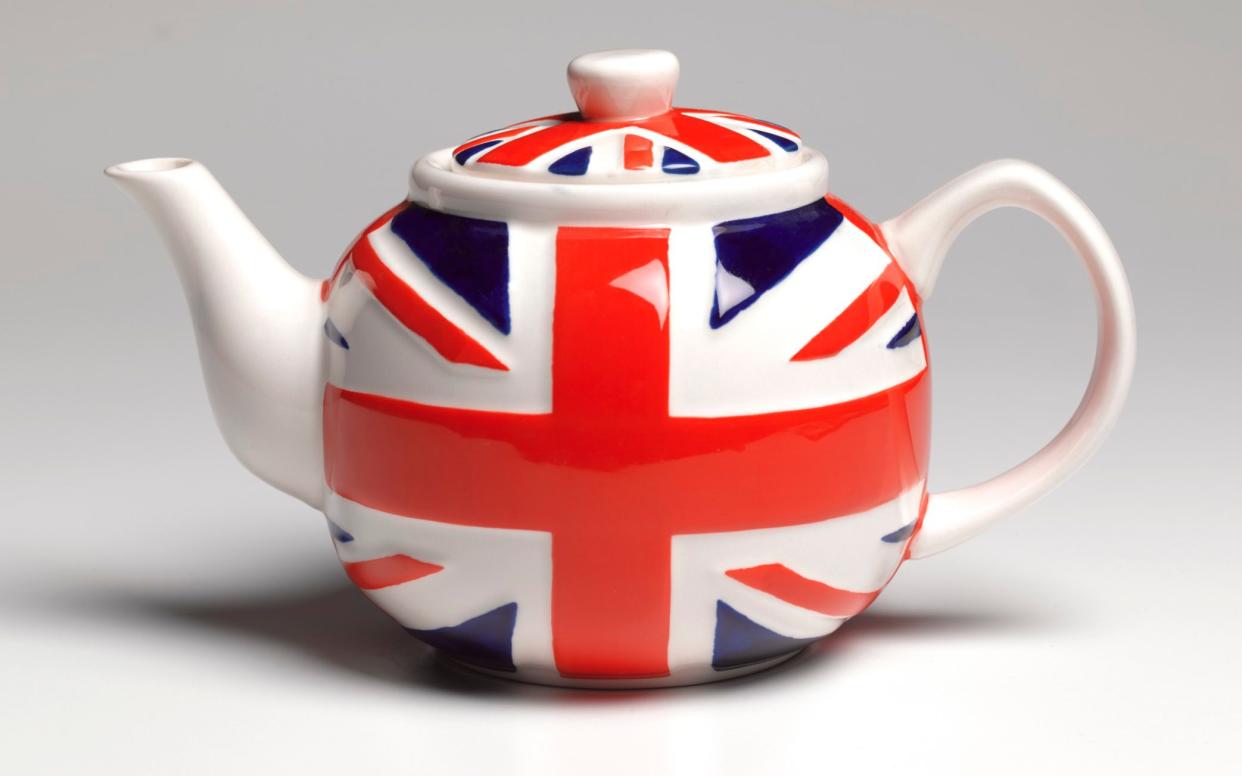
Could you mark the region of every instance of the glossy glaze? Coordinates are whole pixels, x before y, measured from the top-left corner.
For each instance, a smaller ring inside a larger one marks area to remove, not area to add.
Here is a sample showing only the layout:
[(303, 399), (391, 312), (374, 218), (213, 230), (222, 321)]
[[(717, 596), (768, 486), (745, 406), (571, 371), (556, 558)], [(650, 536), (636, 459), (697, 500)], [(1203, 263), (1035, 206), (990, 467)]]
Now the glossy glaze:
[[(1091, 454), (1120, 412), (1134, 363), (1134, 321), (1125, 275), (1106, 234), (1081, 201), (1047, 173), (1021, 161), (993, 162), (960, 178), (880, 227), (827, 193), (827, 162), (787, 128), (731, 113), (671, 108), (679, 65), (668, 52), (624, 51), (586, 55), (568, 71), (578, 112), (513, 125), (423, 157), (411, 173), (410, 199), (385, 212), (351, 244), (330, 279), (312, 282), (286, 266), (201, 165), (186, 159), (146, 159), (107, 170), (151, 212), (171, 247), (190, 302), (212, 405), (230, 447), (257, 475), (324, 511), (345, 575), (416, 637), (484, 671), (531, 681), (580, 686), (661, 686), (726, 678), (773, 665), (869, 606), (905, 560), (944, 550), (1053, 487)], [(978, 214), (1008, 204), (1032, 210), (1065, 234), (1088, 268), (1101, 311), (1096, 366), (1080, 409), (1056, 438), (1029, 460), (989, 482), (943, 495), (926, 493), (930, 376), (921, 309), (950, 241)]]
[[(808, 408), (732, 416), (670, 415), (671, 340), (669, 247), (675, 228), (561, 227), (551, 245), (550, 407), (541, 413), (492, 412), (405, 399), (329, 384), (325, 397), (324, 439), (327, 485), (338, 498), (383, 513), (457, 525), (542, 532), (551, 540), (551, 653), (517, 662), (522, 666), (572, 679), (656, 679), (669, 676), (674, 538), (817, 524), (895, 502), (925, 479), (928, 430), (928, 381), (923, 371), (852, 400)], [(849, 223), (833, 202), (819, 200), (803, 208), (758, 219), (676, 228), (677, 234), (701, 232), (711, 238), (706, 252), (682, 253), (682, 273), (706, 277), (703, 318), (683, 322), (695, 335), (728, 325), (746, 326), (747, 313), (812, 257), (829, 272), (865, 258), (879, 274), (847, 308), (868, 322), (855, 328), (853, 345), (882, 353), (908, 332), (906, 315), (890, 316), (899, 296), (871, 293), (871, 285), (893, 277), (910, 296), (904, 278), (878, 242), (878, 230), (852, 213)], [(455, 219), (429, 242), (410, 232), (408, 213), (430, 230), (443, 218), (412, 204), (386, 214), (358, 239), (342, 264), (356, 263), (361, 252), (396, 268), (418, 263), (494, 329), (502, 329), (477, 301), (498, 277), (487, 255), (505, 230), (495, 224)], [(780, 563), (692, 567), (685, 572), (749, 586), (778, 602), (816, 600), (801, 631), (822, 635), (867, 605), (894, 570), (919, 512), (896, 508), (883, 512), (874, 530), (852, 550), (871, 588), (843, 589), (803, 577)], [(718, 614), (710, 653), (672, 658), (730, 670), (774, 658), (814, 635), (787, 637), (746, 618), (706, 589), (703, 602)], [(383, 288), (372, 274), (366, 288), (391, 313), (392, 300), (419, 295), (393, 272), (382, 281), (401, 288)], [(834, 252), (826, 243), (843, 223), (870, 253)], [(454, 275), (445, 277), (438, 236), (453, 234)], [(748, 289), (722, 313), (722, 276)], [(436, 552), (435, 543), (412, 533), (404, 551)], [(809, 304), (833, 299), (805, 286), (792, 290)], [(348, 298), (338, 316), (329, 298), (329, 314), (352, 323), (358, 319)], [(460, 633), (454, 642), (465, 661), (479, 650)], [(342, 382), (366, 380), (350, 375), (353, 354), (340, 355)], [(419, 335), (424, 322), (397, 311), (393, 317)], [(488, 630), (489, 667), (496, 668), (496, 634)], [(375, 239), (387, 230), (402, 241)], [(875, 337), (858, 341), (881, 320)], [(414, 580), (390, 576), (391, 587)], [(402, 562), (420, 571), (416, 557)]]

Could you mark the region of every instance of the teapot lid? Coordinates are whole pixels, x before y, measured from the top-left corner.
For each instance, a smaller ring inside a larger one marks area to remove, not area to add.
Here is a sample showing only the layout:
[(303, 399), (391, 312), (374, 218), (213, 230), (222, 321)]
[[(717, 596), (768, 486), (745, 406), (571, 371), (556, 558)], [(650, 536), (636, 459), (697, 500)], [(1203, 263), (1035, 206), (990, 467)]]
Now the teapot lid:
[(672, 99), (680, 69), (678, 59), (669, 51), (628, 49), (585, 54), (569, 62), (568, 80), (578, 111), (528, 120), (472, 137), (461, 144), (421, 159), (412, 173), (412, 198), (435, 207), (484, 216), (532, 217), (532, 208), (547, 219), (569, 224), (581, 216), (585, 223), (628, 222), (636, 219), (675, 220), (679, 216), (735, 217), (746, 210), (751, 215), (804, 204), (826, 192), (827, 163), (820, 154), (804, 146), (798, 134), (782, 126), (731, 112), (672, 107)]

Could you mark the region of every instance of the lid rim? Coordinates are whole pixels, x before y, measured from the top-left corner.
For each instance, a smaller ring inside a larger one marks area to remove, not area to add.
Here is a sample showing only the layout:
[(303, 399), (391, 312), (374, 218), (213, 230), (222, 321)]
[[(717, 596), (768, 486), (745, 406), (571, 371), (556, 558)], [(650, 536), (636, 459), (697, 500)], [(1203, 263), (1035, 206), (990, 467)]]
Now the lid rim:
[(797, 165), (718, 177), (684, 177), (628, 182), (589, 180), (537, 180), (463, 173), (454, 167), (451, 147), (422, 156), (411, 169), (409, 199), (434, 209), (472, 217), (564, 225), (641, 225), (723, 221), (790, 210), (828, 194), (828, 162), (821, 153), (805, 146), (797, 152), (803, 157)]

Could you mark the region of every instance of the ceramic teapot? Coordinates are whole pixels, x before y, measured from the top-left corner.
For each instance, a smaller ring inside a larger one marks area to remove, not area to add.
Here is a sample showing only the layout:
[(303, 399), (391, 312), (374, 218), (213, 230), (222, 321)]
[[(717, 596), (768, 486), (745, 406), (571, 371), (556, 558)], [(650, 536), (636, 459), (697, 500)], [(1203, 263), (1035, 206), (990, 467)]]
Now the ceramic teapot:
[[(869, 606), (903, 562), (947, 549), (1052, 488), (1093, 452), (1121, 410), (1134, 362), (1134, 313), (1123, 269), (1106, 233), (1081, 200), (1051, 175), (1028, 163), (1000, 160), (967, 173), (891, 220), (876, 225), (829, 192), (827, 160), (788, 128), (731, 112), (671, 107), (679, 61), (667, 51), (625, 50), (579, 56), (567, 68), (577, 111), (517, 123), (424, 156), (411, 169), (409, 197), (362, 230), (327, 281), (304, 277), (283, 261), (202, 165), (189, 159), (146, 159), (106, 170), (149, 211), (169, 244), (190, 305), (211, 405), (231, 450), (259, 478), (323, 511), (345, 574), (409, 632), (467, 665), (505, 677), (573, 686), (659, 686), (730, 678), (781, 662)], [(1100, 311), (1095, 369), (1078, 410), (1059, 435), (1029, 460), (983, 484), (945, 493), (927, 493), (930, 379), (922, 310), (949, 244), (980, 214), (1003, 206), (1024, 207), (1055, 225), (1086, 264)]]

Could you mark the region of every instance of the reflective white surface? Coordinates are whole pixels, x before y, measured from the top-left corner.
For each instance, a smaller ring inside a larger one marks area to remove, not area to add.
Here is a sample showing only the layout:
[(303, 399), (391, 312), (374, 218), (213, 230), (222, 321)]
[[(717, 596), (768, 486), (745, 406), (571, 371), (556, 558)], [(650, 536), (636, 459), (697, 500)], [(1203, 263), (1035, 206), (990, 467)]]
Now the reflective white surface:
[(202, 164), (185, 158), (149, 158), (110, 166), (104, 171), (141, 205), (160, 234), (176, 268), (193, 322), (204, 379), (222, 435), (240, 461), (263, 480), (311, 505), (319, 506), (323, 501), (322, 400), (325, 371), (324, 314), (317, 280), (301, 274), (281, 257)]
[(1097, 307), (1096, 353), (1091, 378), (1077, 408), (1056, 437), (1024, 462), (981, 483), (952, 491), (931, 493), (922, 528), (911, 547), (912, 558), (934, 555), (974, 536), (999, 519), (1038, 500), (1082, 466), (1100, 446), (1122, 412), (1134, 374), (1136, 354), (1135, 308), (1124, 267), (1109, 236), (1087, 205), (1063, 183), (1039, 167), (1019, 160), (999, 160), (980, 166), (951, 181), (897, 217), (884, 222), (882, 230), (896, 257), (925, 299), (929, 297), (947, 251), (964, 228), (987, 211), (1014, 206), (1038, 215), (1057, 229), (1082, 260), (1095, 292)]

